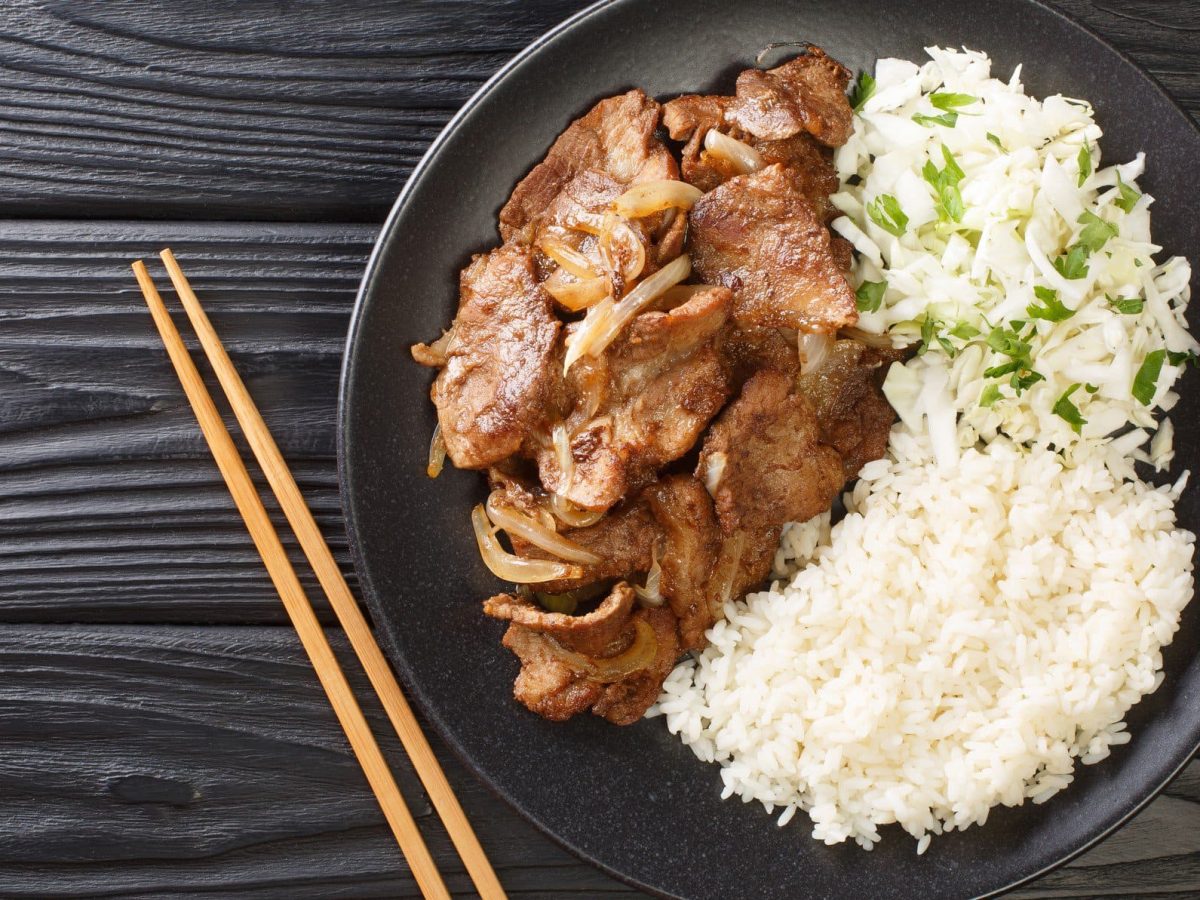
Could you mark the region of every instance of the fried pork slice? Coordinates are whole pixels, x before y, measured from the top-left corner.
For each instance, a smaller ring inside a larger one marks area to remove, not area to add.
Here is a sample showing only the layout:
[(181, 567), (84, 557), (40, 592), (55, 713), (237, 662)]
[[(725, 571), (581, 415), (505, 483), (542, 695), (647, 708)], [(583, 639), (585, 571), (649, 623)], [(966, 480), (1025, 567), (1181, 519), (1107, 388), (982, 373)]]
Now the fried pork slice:
[(633, 610), (635, 599), (634, 591), (628, 584), (621, 582), (611, 591), (598, 607), (585, 615), (572, 615), (547, 611), (531, 600), (511, 594), (499, 594), (484, 601), (484, 612), (494, 618), (515, 623), (535, 632), (553, 637), (565, 647), (588, 656), (600, 656), (621, 635)]
[(846, 143), (853, 129), (853, 112), (845, 95), (851, 72), (819, 48), (810, 45), (805, 53), (776, 68), (768, 70), (750, 69), (743, 71), (737, 80), (736, 99), (728, 114), (729, 119), (757, 138), (780, 141), (805, 131), (827, 146), (836, 147)]
[(419, 344), (412, 348), (413, 357), (422, 364), (441, 367), (431, 390), (448, 456), (459, 468), (484, 468), (516, 453), (529, 435), (544, 424), (550, 399), (560, 376), (561, 362), (555, 345), (562, 325), (552, 311), (550, 298), (536, 280), (530, 250), (514, 244), (475, 257), (460, 276), (460, 305), (444, 346)]
[(820, 425), (822, 442), (834, 448), (841, 455), (846, 479), (854, 478), (865, 463), (884, 456), (890, 431), (895, 419), (895, 412), (882, 394), (882, 383), (891, 364), (903, 357), (903, 351), (873, 348), (853, 340), (835, 341), (820, 371), (797, 379), (797, 390), (805, 394), (814, 405)]
[(536, 458), (543, 487), (588, 510), (604, 510), (653, 480), (659, 468), (686, 454), (729, 396), (730, 389), (719, 346), (732, 298), (726, 289), (694, 292), (685, 303), (668, 311), (651, 311), (638, 316), (605, 353), (598, 357), (585, 356), (571, 368), (566, 384), (574, 405), (559, 429), (567, 444), (543, 446)]
[(726, 181), (746, 172), (725, 158), (708, 152), (704, 143), (709, 131), (715, 129), (750, 146), (761, 156), (764, 165), (780, 164), (794, 171), (797, 187), (812, 203), (822, 221), (829, 221), (838, 214), (828, 198), (840, 185), (832, 160), (832, 153), (805, 132), (780, 140), (761, 140), (730, 123), (724, 118), (733, 98), (695, 95), (684, 95), (664, 105), (664, 122), (672, 139), (686, 141), (682, 154), (682, 178), (707, 193)]
[(831, 249), (831, 235), (800, 188), (793, 172), (780, 165), (773, 165), (753, 174), (735, 177), (699, 199), (690, 214), (692, 266), (706, 283), (726, 286), (734, 293), (733, 317), (740, 324), (787, 328), (810, 332), (833, 332), (857, 323), (856, 297)]
[(753, 533), (791, 521), (804, 521), (828, 509), (845, 482), (841, 454), (821, 442), (821, 429), (815, 405), (806, 397), (792, 390), (793, 381), (784, 374), (765, 369), (746, 381), (739, 396), (722, 413), (706, 436), (696, 472), (713, 497), (722, 532), (729, 536), (741, 531)]
[(662, 479), (646, 489), (643, 494), (662, 532), (657, 557), (661, 572), (660, 591), (678, 622), (678, 632), (681, 651), (702, 648), (706, 643), (704, 633), (720, 615), (720, 604), (713, 590), (713, 575), (720, 550), (721, 536), (711, 499), (703, 485), (692, 476), (676, 475)]
[[(588, 709), (618, 725), (630, 724), (640, 719), (658, 695), (663, 682), (679, 656), (674, 617), (668, 609), (638, 609), (627, 617), (619, 634), (598, 652), (586, 654), (567, 648), (561, 639), (513, 620), (503, 638), (503, 644), (518, 656), (522, 666), (514, 684), (514, 697), (532, 711), (550, 720), (561, 721)], [(507, 600), (495, 598), (497, 609), (513, 609)], [(613, 593), (633, 591), (624, 583), (616, 585)]]
[(602, 100), (585, 115), (571, 124), (552, 145), (545, 158), (518, 185), (499, 215), (501, 236), (507, 241), (541, 219), (570, 182), (582, 173), (590, 171), (604, 174), (613, 183), (623, 186), (642, 181), (677, 177), (677, 167), (668, 150), (654, 135), (660, 116), (660, 106), (638, 88), (624, 94)]
[[(591, 261), (593, 268), (611, 278), (613, 294), (619, 298), (630, 278), (647, 275), (681, 253), (687, 218), (671, 209), (631, 222), (614, 236), (605, 237), (606, 215), (615, 199), (632, 185), (640, 182), (679, 179), (678, 164), (655, 134), (662, 108), (638, 89), (625, 94), (603, 100), (570, 127), (554, 142), (545, 159), (520, 182), (500, 214), (500, 231), (505, 240), (517, 240), (538, 247), (548, 240), (565, 243)], [(549, 277), (555, 266), (550, 257), (541, 256), (542, 274)]]

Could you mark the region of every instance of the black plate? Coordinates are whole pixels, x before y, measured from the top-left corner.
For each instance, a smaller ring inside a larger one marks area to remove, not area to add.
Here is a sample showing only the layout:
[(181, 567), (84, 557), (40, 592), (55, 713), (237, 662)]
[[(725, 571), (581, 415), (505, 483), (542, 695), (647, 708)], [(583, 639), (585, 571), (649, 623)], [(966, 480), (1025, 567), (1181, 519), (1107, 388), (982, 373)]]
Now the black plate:
[[(1191, 756), (1200, 738), (1200, 663), (1192, 651), (1200, 631), (1194, 607), (1167, 655), (1167, 680), (1128, 718), (1135, 740), (1098, 766), (1081, 767), (1075, 785), (1044, 805), (995, 810), (986, 825), (937, 839), (922, 858), (915, 855), (913, 841), (893, 826), (871, 854), (849, 845), (831, 848), (810, 840), (804, 815), (782, 830), (756, 805), (720, 801), (718, 768), (701, 763), (655, 719), (621, 730), (587, 715), (556, 725), (529, 714), (510, 698), (517, 662), (499, 643), (503, 626), (482, 616), (479, 601), (500, 587), (478, 560), (467, 513), (484, 493), (479, 474), (448, 469), (435, 483), (422, 471), (435, 418), (427, 393), (432, 374), (410, 361), (409, 344), (437, 337), (456, 307), (457, 272), (472, 254), (497, 244), (496, 213), (516, 183), (566, 125), (600, 98), (638, 85), (657, 96), (732, 87), (732, 78), (772, 41), (813, 41), (856, 70), (885, 55), (921, 59), (924, 45), (968, 46), (989, 52), (1003, 77), (1019, 62), (1030, 93), (1079, 95), (1095, 103), (1107, 161), (1150, 151), (1149, 171), (1141, 183), (1159, 199), (1153, 210), (1156, 239), (1170, 251), (1200, 260), (1195, 198), (1200, 197), (1200, 133), (1149, 77), (1099, 39), (1054, 12), (1028, 0), (880, 3), (875, 0), (769, 2), (619, 0), (590, 8), (531, 46), (485, 86), (452, 121), (404, 188), (370, 260), (350, 332), (342, 383), (339, 446), (343, 501), (361, 583), (392, 662), (428, 719), (479, 776), (526, 817), (582, 857), (638, 886), (680, 897), (961, 897), (998, 891), (1046, 870), (1095, 841), (1142, 807)], [(1181, 464), (1198, 469), (1196, 393), (1190, 391), (1174, 416)], [(1181, 504), (1181, 523), (1194, 530), (1199, 524), (1194, 493)]]

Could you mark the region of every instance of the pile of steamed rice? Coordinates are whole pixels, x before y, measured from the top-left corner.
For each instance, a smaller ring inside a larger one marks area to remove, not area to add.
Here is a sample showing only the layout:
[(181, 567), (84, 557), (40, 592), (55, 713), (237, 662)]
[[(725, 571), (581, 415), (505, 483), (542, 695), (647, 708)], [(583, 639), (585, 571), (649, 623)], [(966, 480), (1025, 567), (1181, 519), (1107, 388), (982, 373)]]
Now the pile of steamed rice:
[[(1129, 708), (1161, 684), (1162, 654), (1193, 591), (1193, 534), (1176, 527), (1174, 505), (1187, 479), (1156, 488), (1133, 473), (1133, 459), (1165, 467), (1171, 459), (1171, 425), (1153, 415), (1176, 402), (1171, 387), (1195, 346), (1184, 321), (1190, 272), (1184, 259), (1153, 262), (1147, 198), (1134, 190), (1142, 162), (1099, 169), (1099, 130), (1086, 103), (1026, 97), (1016, 72), (1008, 83), (991, 78), (986, 56), (932, 49), (927, 65), (881, 60), (874, 96), (861, 105), (853, 141), (839, 153), (841, 219), (833, 225), (857, 247), (856, 281), (887, 283), (861, 326), (902, 343), (922, 335), (929, 349), (891, 372), (885, 390), (901, 414), (885, 458), (867, 465), (846, 501), (847, 515), (831, 528), (829, 515), (787, 528), (777, 559), (775, 587), (726, 606), (726, 619), (709, 631), (710, 647), (675, 668), (653, 710), (702, 760), (720, 763), (725, 796), (758, 801), (784, 825), (801, 809), (812, 819), (812, 837), (832, 844), (850, 839), (868, 849), (881, 838), (880, 826), (898, 822), (925, 851), (932, 835), (985, 822), (992, 806), (1044, 801), (1070, 784), (1076, 763), (1093, 764), (1130, 739), (1123, 720)], [(922, 207), (920, 186), (925, 160), (944, 166), (944, 148), (961, 165), (964, 212), (958, 220)], [(1017, 392), (992, 368), (1006, 361), (985, 339), (998, 326), (1025, 333), (1042, 380)], [(1084, 277), (1047, 277), (1047, 266), (1082, 238), (1074, 219), (1085, 208), (1110, 223)], [(900, 234), (879, 227), (867, 210), (885, 193), (908, 204), (912, 224)], [(1055, 289), (1066, 311), (1045, 321), (1029, 314), (1035, 284)], [(940, 116), (948, 106), (929, 103), (936, 93), (953, 96), (958, 123), (913, 126), (912, 116)], [(1156, 380), (1147, 386), (1145, 356), (1161, 350)]]

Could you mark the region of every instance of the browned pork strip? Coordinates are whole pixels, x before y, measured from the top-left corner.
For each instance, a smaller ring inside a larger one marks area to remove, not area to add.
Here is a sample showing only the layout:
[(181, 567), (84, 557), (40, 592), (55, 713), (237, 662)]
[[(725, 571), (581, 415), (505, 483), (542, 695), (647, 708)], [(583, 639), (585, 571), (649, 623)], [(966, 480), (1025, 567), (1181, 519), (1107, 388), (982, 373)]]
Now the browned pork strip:
[(694, 269), (705, 282), (730, 287), (734, 298), (734, 319), (740, 324), (789, 328), (809, 332), (832, 332), (857, 323), (855, 295), (831, 249), (831, 235), (798, 185), (795, 174), (781, 165), (772, 165), (754, 174), (735, 177), (702, 197), (691, 210), (691, 256)]
[(421, 364), (442, 366), (431, 391), (449, 457), (459, 468), (484, 468), (516, 453), (533, 430), (543, 426), (561, 367), (557, 343), (562, 324), (552, 311), (550, 298), (536, 280), (530, 250), (517, 245), (508, 245), (476, 257), (460, 276), (460, 303), (448, 343), (440, 352), (435, 345), (414, 345), (413, 356)]
[(677, 166), (666, 147), (653, 136), (660, 117), (660, 106), (638, 88), (624, 94), (602, 100), (585, 115), (571, 124), (552, 145), (545, 158), (519, 183), (499, 216), (501, 236), (507, 241), (541, 218), (565, 187), (578, 175), (589, 170), (605, 174), (615, 184), (626, 185), (639, 181), (677, 177)]
[(737, 81), (736, 100), (729, 112), (729, 119), (756, 137), (768, 140), (785, 139), (804, 131), (829, 147), (841, 146), (848, 140), (853, 128), (853, 114), (845, 95), (851, 72), (819, 48), (810, 45), (807, 52), (772, 70), (749, 69), (742, 72)]
[(579, 653), (590, 656), (601, 656), (620, 635), (633, 611), (635, 593), (627, 583), (619, 583), (597, 607), (585, 615), (572, 615), (547, 611), (533, 601), (511, 594), (495, 595), (484, 602), (484, 612), (494, 618), (515, 623), (538, 633), (554, 637), (560, 644)]
[(586, 509), (604, 510), (651, 481), (659, 468), (685, 454), (726, 400), (730, 390), (718, 348), (732, 298), (725, 289), (695, 292), (685, 303), (667, 312), (653, 311), (638, 316), (606, 352), (598, 358), (585, 356), (571, 368), (567, 383), (575, 404), (565, 422), (571, 437), (571, 463), (565, 471), (553, 446), (544, 447), (536, 457), (543, 486)]

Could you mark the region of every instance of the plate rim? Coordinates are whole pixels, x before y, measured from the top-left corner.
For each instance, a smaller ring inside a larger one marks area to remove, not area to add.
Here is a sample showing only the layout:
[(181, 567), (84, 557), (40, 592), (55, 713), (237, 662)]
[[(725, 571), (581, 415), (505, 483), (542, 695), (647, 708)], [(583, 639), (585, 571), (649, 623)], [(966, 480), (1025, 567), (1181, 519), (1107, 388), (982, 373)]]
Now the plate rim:
[[(464, 103), (445, 124), (409, 174), (378, 231), (363, 270), (348, 323), (339, 374), (335, 440), (338, 492), (352, 563), (361, 587), (359, 593), (376, 620), (380, 620), (381, 605), (359, 549), (358, 528), (350, 495), (348, 453), (349, 412), (347, 401), (353, 379), (352, 351), (362, 330), (367, 302), (387, 239), (427, 171), (466, 117), (483, 102), (510, 73), (552, 41), (604, 9), (620, 5), (635, 5), (648, 0), (595, 0), (538, 36), (501, 66)], [(386, 628), (376, 627), (376, 633), (409, 698), (455, 756), (484, 787), (528, 823), (572, 855), (625, 884), (656, 897), (686, 900), (616, 869), (562, 837), (508, 796), (477, 764), (424, 693)], [(1089, 840), (1050, 863), (1003, 886), (976, 896), (974, 900), (998, 897), (1030, 883), (1071, 862), (1124, 827), (1164, 791), (1200, 753), (1200, 736), (1188, 754), (1146, 795)], [(1023, 0), (1088, 35), (1128, 65), (1200, 139), (1200, 125), (1149, 70), (1094, 29), (1045, 0)], [(1197, 600), (1198, 588), (1189, 603)]]

